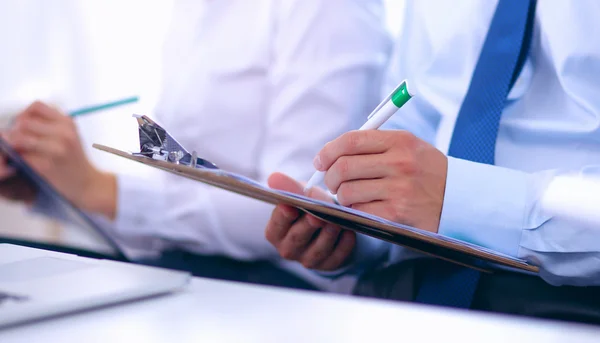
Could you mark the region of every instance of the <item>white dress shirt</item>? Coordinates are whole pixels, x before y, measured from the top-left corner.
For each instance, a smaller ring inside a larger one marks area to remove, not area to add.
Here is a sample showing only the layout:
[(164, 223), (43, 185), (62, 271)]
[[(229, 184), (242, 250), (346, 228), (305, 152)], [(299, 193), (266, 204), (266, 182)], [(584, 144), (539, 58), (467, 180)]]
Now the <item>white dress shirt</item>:
[[(325, 143), (346, 131), (358, 127), (378, 101), (383, 70), (388, 60), (391, 42), (384, 24), (384, 11), (380, 0), (230, 0), (208, 1), (176, 1), (172, 26), (165, 45), (163, 92), (153, 117), (184, 146), (226, 170), (242, 174), (264, 183), (272, 172), (279, 171), (301, 180), (309, 178), (313, 171), (312, 159)], [(331, 281), (319, 277), (295, 263), (281, 261), (276, 251), (265, 239), (264, 231), (273, 207), (261, 202), (163, 172), (157, 172), (146, 178), (123, 174), (118, 174), (118, 209), (113, 231), (131, 251), (159, 251), (175, 246), (200, 254), (217, 254), (243, 260), (270, 259), (326, 289), (333, 289)]]
[[(530, 54), (519, 78), (511, 91), (501, 119), (495, 154), (496, 166), (484, 165), (449, 157), (446, 187), (439, 233), (487, 247), (528, 261), (541, 267), (540, 276), (553, 285), (600, 285), (600, 230), (597, 226), (571, 222), (554, 216), (543, 200), (544, 191), (551, 180), (558, 175), (598, 174), (600, 165), (600, 48), (591, 38), (600, 34), (600, 23), (596, 15), (600, 12), (600, 2), (593, 0), (561, 1), (539, 0)], [(450, 2), (443, 0), (407, 1), (404, 29), (392, 60), (391, 76), (394, 84), (404, 78), (410, 79), (417, 94), (388, 124), (389, 129), (407, 129), (447, 152), (458, 112), (466, 93), (498, 1), (465, 0)], [(391, 251), (391, 262), (417, 255), (395, 245)], [(373, 244), (385, 251), (391, 246), (374, 240), (367, 240), (374, 254)]]

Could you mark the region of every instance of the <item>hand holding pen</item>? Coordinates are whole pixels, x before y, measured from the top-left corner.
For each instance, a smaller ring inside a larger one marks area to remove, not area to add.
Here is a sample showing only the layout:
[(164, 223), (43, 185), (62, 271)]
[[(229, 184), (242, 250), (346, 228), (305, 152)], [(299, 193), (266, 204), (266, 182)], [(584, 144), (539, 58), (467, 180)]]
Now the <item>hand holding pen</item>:
[[(407, 131), (399, 130), (374, 130), (380, 126), (411, 98), (407, 86), (404, 82), (375, 110), (361, 130), (347, 132), (324, 146), (315, 158), (314, 165), (318, 172), (308, 185), (307, 197), (312, 195), (319, 190), (311, 187), (321, 180), (329, 192), (336, 195), (338, 204), (395, 222), (432, 232), (438, 232), (444, 198), (448, 163), (447, 157), (438, 149)], [(273, 212), (265, 231), (266, 237), (284, 258), (300, 262), (306, 267), (325, 271), (336, 270), (344, 265), (356, 250), (356, 240), (352, 233), (330, 225), (308, 214), (304, 214), (279, 204)], [(299, 183), (283, 174), (273, 174), (268, 182), (272, 188), (300, 192)]]
[[(366, 123), (359, 129), (360, 131), (367, 130), (376, 130), (382, 125), (391, 117), (407, 102), (415, 95), (410, 92), (408, 86), (408, 82), (405, 80), (392, 91), (372, 112), (367, 118)], [(323, 182), (325, 174), (323, 171), (316, 171), (307, 183), (304, 189), (305, 193), (311, 188)], [(319, 161), (315, 161), (317, 164)]]
[[(88, 107), (73, 111), (66, 115), (57, 109), (42, 102), (35, 102), (18, 114), (11, 128), (2, 134), (2, 138), (21, 154), (26, 162), (37, 172), (45, 178), (68, 199), (84, 210), (96, 210), (95, 197), (90, 197), (89, 194), (96, 193), (100, 194), (111, 188), (116, 188), (114, 180), (107, 174), (94, 167), (85, 154), (73, 117), (88, 114), (137, 101), (136, 96), (114, 102)], [(0, 181), (11, 177), (14, 172), (3, 159), (0, 163)]]

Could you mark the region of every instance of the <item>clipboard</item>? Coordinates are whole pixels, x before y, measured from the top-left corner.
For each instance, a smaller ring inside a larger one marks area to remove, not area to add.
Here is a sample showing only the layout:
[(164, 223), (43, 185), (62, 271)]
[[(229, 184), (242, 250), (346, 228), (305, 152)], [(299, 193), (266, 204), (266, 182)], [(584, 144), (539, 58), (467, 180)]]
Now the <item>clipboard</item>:
[[(530, 264), (523, 260), (499, 253), (480, 246), (396, 223), (372, 215), (335, 204), (313, 199), (300, 195), (273, 189), (240, 175), (222, 170), (215, 167), (199, 167), (195, 165), (196, 152), (191, 153), (192, 159), (187, 164), (179, 163), (168, 158), (153, 158), (147, 154), (137, 153), (130, 153), (99, 144), (93, 144), (94, 148), (168, 172), (212, 186), (271, 204), (287, 204), (326, 221), (340, 226), (346, 229), (390, 242), (429, 255), (484, 272), (492, 272), (495, 267), (501, 266), (535, 273), (539, 273), (539, 268)], [(162, 134), (161, 145), (165, 145), (165, 137), (170, 138)], [(181, 157), (190, 155), (184, 149)], [(168, 150), (165, 156), (169, 156)], [(144, 116), (145, 120), (150, 120)]]

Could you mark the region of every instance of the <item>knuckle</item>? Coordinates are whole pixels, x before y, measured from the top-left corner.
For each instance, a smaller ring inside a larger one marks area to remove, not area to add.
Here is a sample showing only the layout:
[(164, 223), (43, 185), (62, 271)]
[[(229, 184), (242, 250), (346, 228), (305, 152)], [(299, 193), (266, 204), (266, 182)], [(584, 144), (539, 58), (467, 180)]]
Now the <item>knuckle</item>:
[(77, 136), (77, 127), (75, 122), (72, 117), (71, 117), (64, 115), (65, 116), (61, 116), (61, 118), (64, 118), (69, 128), (74, 135)]
[(283, 247), (279, 249), (279, 254), (280, 252), (281, 257), (287, 260), (294, 260), (295, 253), (294, 250), (288, 247)]
[(402, 158), (397, 160), (395, 164), (396, 169), (400, 171), (403, 175), (412, 176), (416, 175), (419, 171), (419, 167), (415, 158), (414, 155), (407, 155)]
[(306, 217), (306, 221), (308, 225), (308, 227), (313, 228), (318, 228), (322, 225), (322, 221), (318, 218), (312, 215), (307, 215)]
[(272, 228), (271, 226), (267, 226), (267, 227), (265, 230), (265, 237), (269, 243), (274, 244), (276, 241), (275, 233), (274, 233)]
[(46, 160), (42, 161), (40, 161), (37, 165), (37, 169), (40, 173), (44, 175), (50, 171), (51, 164)]
[(342, 254), (343, 258), (342, 262), (351, 254), (354, 249), (356, 242), (356, 234), (350, 231), (344, 231), (344, 239), (343, 243), (339, 245), (339, 248)]
[(418, 140), (416, 136), (409, 131), (405, 130), (399, 130), (394, 137), (398, 139), (403, 145), (409, 145), (414, 144)]
[(68, 147), (62, 144), (58, 144), (55, 149), (55, 157), (58, 158), (63, 158), (67, 156), (69, 151)]
[(390, 218), (387, 218), (390, 220), (396, 222), (403, 222), (406, 217), (406, 206), (404, 206), (400, 204), (389, 204), (386, 213), (388, 213)]
[(22, 116), (19, 116), (15, 121), (14, 130), (17, 132), (23, 132), (29, 130), (31, 125), (30, 124), (30, 119), (27, 118)]
[(349, 176), (349, 172), (350, 168), (349, 161), (347, 157), (344, 156), (339, 158), (336, 162), (337, 166), (336, 170), (338, 175), (343, 179), (345, 179)]
[(334, 163), (330, 170), (326, 175), (326, 184), (331, 191), (337, 192), (339, 187), (341, 183), (348, 179), (350, 171), (350, 167), (349, 162), (347, 157), (342, 156)]
[(43, 102), (39, 100), (36, 100), (31, 104), (30, 109), (32, 112), (36, 112), (42, 110), (45, 106)]
[(325, 167), (329, 165), (332, 158), (333, 152), (335, 148), (333, 147), (336, 143), (335, 141), (331, 141), (327, 143), (326, 143), (322, 149), (318, 154), (318, 156), (320, 159), (321, 164)]
[(65, 134), (64, 139), (64, 143), (68, 146), (74, 146), (77, 142), (77, 136), (73, 132), (69, 132)]
[(352, 205), (353, 190), (351, 185), (348, 183), (342, 183), (339, 187), (337, 194), (337, 199), (340, 204), (344, 206), (348, 206)]
[(300, 245), (306, 242), (306, 239), (304, 235), (300, 233), (294, 232), (293, 232), (289, 234), (289, 241), (295, 245)]
[(304, 267), (308, 269), (313, 269), (317, 265), (315, 261), (309, 256), (305, 256), (299, 261), (303, 266)]
[(355, 150), (359, 147), (362, 141), (361, 132), (359, 131), (352, 131), (345, 134), (345, 138), (346, 144), (350, 151)]
[(342, 230), (339, 226), (331, 224), (329, 224), (324, 230), (326, 234), (330, 236), (331, 239), (335, 241)]
[(370, 142), (368, 141), (375, 142), (385, 142), (385, 139), (388, 134), (388, 132), (379, 130), (366, 130), (364, 131), (359, 131), (361, 135), (361, 140), (365, 142)]
[(326, 252), (323, 250), (315, 250), (311, 255), (311, 260), (313, 261), (313, 265), (315, 265), (326, 257)]
[(410, 176), (416, 175), (420, 171), (419, 166), (417, 158), (415, 154), (412, 150), (405, 150), (400, 154), (395, 154), (392, 159), (390, 163), (393, 169), (402, 174)]

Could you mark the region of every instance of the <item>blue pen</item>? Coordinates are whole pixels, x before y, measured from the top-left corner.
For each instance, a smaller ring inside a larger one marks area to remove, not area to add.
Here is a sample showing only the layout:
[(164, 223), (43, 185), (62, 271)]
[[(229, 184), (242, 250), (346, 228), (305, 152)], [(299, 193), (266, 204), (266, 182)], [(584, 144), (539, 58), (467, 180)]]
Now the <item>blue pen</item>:
[(140, 99), (136, 96), (130, 97), (102, 104), (89, 106), (82, 108), (69, 112), (69, 116), (76, 117), (104, 110), (137, 102)]

